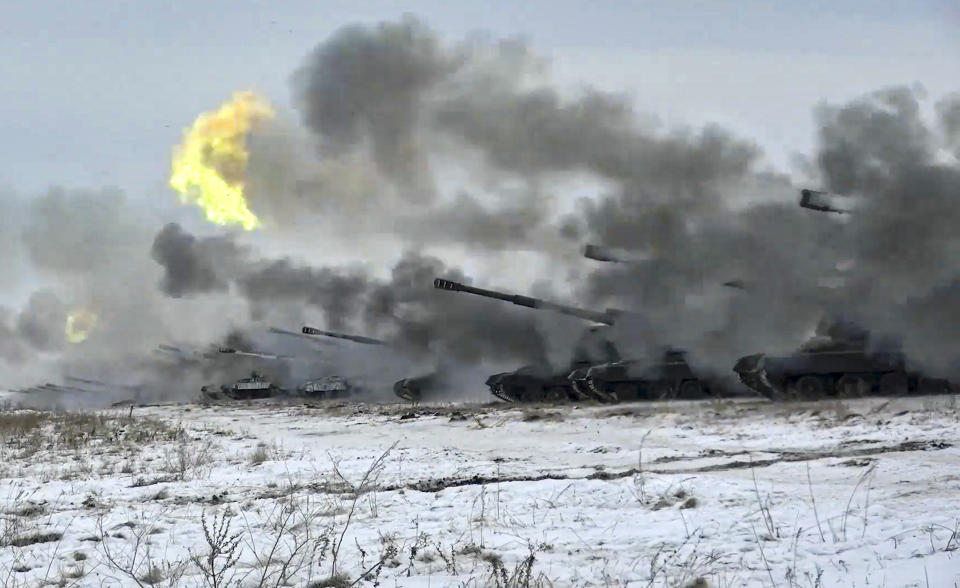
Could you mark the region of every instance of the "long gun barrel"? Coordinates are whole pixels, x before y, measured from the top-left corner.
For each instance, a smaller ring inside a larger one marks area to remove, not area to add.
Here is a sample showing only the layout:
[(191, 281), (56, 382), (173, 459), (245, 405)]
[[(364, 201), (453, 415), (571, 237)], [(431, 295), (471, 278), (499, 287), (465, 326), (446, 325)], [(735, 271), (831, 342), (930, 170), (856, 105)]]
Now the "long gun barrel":
[(468, 293), (509, 302), (516, 305), (537, 309), (546, 309), (596, 322), (613, 325), (620, 312), (609, 308), (604, 312), (600, 312), (563, 305), (522, 295), (512, 294), (474, 287), (448, 280), (437, 278), (434, 282), (434, 287), (438, 289)]
[(292, 337), (303, 339), (315, 344), (331, 345), (333, 342), (315, 338), (305, 334), (284, 329), (277, 327), (269, 327), (268, 331), (272, 333)]
[(294, 359), (294, 356), (273, 354), (269, 353), (254, 351), (246, 351), (240, 350), (230, 347), (219, 347), (218, 352), (222, 354), (227, 354), (250, 357), (255, 357), (265, 359), (281, 360), (286, 359)]
[(853, 210), (847, 205), (856, 205), (856, 201), (847, 197), (822, 191), (818, 191), (807, 189), (802, 189), (801, 192), (800, 206), (811, 210), (841, 214), (849, 214)]
[(378, 339), (367, 337), (340, 333), (313, 328), (305, 325), (302, 329), (302, 333), (307, 335), (324, 336), (334, 338), (347, 340), (363, 344), (374, 345), (386, 345), (386, 342)]
[(622, 249), (592, 244), (588, 244), (584, 246), (583, 253), (586, 258), (604, 262), (622, 263), (631, 264), (638, 264), (648, 260), (650, 256), (640, 253), (636, 253)]

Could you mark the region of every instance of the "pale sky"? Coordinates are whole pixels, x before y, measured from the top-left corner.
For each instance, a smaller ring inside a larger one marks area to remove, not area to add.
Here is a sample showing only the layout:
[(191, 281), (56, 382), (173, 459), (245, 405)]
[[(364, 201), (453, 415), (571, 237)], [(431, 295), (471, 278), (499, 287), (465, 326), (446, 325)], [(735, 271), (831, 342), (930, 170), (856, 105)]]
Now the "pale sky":
[(589, 84), (608, 90), (631, 92), (639, 109), (671, 123), (719, 122), (738, 134), (758, 141), (782, 169), (793, 152), (810, 150), (815, 132), (810, 109), (820, 100), (841, 102), (886, 85), (920, 83), (932, 98), (960, 89), (960, 3), (954, 1), (826, 0), (788, 2), (671, 0), (620, 2), (575, 2), (567, 0), (459, 3), (437, 0), (340, 2), (215, 0), (191, 2), (47, 1), (7, 2), (0, 11), (0, 183), (24, 192), (39, 191), (52, 184), (74, 187), (120, 186), (134, 197), (174, 198), (164, 187), (171, 147), (196, 114), (217, 105), (235, 90), (254, 89), (281, 106), (290, 104), (289, 76), (309, 51), (340, 26), (396, 19), (409, 11), (451, 42), (479, 29), (498, 37), (522, 35), (537, 52), (551, 58), (556, 77), (566, 86)]

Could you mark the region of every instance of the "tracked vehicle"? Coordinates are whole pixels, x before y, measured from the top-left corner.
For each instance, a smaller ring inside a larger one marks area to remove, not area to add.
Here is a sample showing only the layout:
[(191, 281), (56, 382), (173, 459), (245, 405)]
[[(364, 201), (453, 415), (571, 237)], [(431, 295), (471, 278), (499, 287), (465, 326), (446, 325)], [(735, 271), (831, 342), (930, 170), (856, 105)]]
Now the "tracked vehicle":
[(355, 387), (346, 379), (340, 376), (333, 375), (308, 381), (297, 387), (297, 391), (298, 395), (324, 399), (334, 399), (347, 398), (356, 393)]
[[(393, 391), (396, 396), (408, 402), (419, 402), (439, 388), (439, 376), (435, 371), (424, 375), (400, 379), (393, 384)], [(391, 346), (388, 342), (378, 339), (364, 336), (347, 334), (331, 331), (323, 330), (308, 326), (304, 326), (301, 333), (305, 335), (326, 337), (344, 340), (366, 345)]]
[(240, 379), (229, 385), (220, 385), (219, 391), (211, 386), (203, 386), (200, 391), (205, 398), (215, 400), (226, 398), (233, 400), (248, 400), (270, 398), (284, 393), (284, 390), (255, 371), (253, 371), (249, 377)]
[[(817, 327), (817, 334), (792, 354), (784, 356), (771, 356), (761, 352), (739, 358), (733, 369), (743, 384), (752, 390), (774, 401), (810, 401), (828, 398), (847, 398), (871, 395), (888, 396), (904, 396), (914, 394), (952, 394), (956, 386), (945, 379), (928, 377), (908, 367), (908, 361), (896, 341), (877, 340), (865, 329), (848, 321), (834, 317), (823, 320)], [(857, 199), (804, 188), (799, 203), (800, 207), (824, 213), (848, 214), (855, 211)]]
[(667, 349), (658, 363), (652, 363), (647, 360), (628, 360), (593, 366), (571, 373), (569, 377), (574, 387), (583, 394), (604, 402), (613, 402), (639, 400), (702, 399), (712, 395), (712, 387), (705, 381), (698, 377), (686, 361), (686, 354), (683, 350)]
[(527, 402), (572, 400), (576, 401), (591, 400), (609, 403), (625, 400), (662, 399), (679, 397), (704, 398), (710, 393), (709, 387), (697, 377), (687, 363), (681, 351), (667, 351), (659, 362), (639, 360), (623, 360), (612, 341), (607, 336), (607, 328), (625, 313), (611, 308), (600, 312), (563, 305), (525, 296), (478, 288), (438, 278), (434, 283), (435, 288), (468, 293), (509, 302), (530, 308), (547, 309), (599, 323), (586, 331), (576, 346), (572, 362), (566, 369), (553, 370), (539, 366), (525, 366), (515, 371), (496, 374), (487, 379), (487, 385), (494, 396), (509, 402)]
[(953, 386), (948, 380), (928, 377), (919, 372), (908, 369), (907, 359), (895, 343), (871, 340), (869, 333), (848, 323), (833, 321), (821, 323), (818, 330), (821, 334), (808, 341), (793, 354), (785, 356), (771, 356), (761, 353), (741, 357), (733, 367), (744, 386), (774, 401), (810, 401), (828, 398), (851, 398), (874, 395), (885, 396), (904, 396), (914, 394), (952, 394)]

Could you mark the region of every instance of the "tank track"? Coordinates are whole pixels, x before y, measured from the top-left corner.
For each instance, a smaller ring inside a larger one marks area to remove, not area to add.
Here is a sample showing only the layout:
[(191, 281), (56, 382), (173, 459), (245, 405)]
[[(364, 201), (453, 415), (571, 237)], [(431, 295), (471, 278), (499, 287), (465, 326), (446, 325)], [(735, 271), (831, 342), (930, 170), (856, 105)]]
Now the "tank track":
[(899, 370), (859, 373), (833, 373), (821, 374), (807, 373), (795, 374), (778, 379), (771, 376), (767, 371), (762, 354), (741, 358), (735, 369), (741, 382), (749, 389), (775, 402), (809, 402), (828, 399), (845, 399), (871, 396), (878, 397), (906, 397), (910, 396), (955, 394), (959, 392), (958, 386), (945, 379), (929, 378)]

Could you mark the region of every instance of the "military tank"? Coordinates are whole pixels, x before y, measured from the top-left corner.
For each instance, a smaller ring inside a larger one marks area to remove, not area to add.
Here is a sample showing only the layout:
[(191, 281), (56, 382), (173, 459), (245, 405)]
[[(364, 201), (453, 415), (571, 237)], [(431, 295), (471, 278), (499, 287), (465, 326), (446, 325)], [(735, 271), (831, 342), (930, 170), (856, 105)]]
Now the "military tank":
[(606, 336), (607, 325), (595, 325), (585, 329), (575, 345), (570, 364), (565, 368), (558, 370), (548, 365), (539, 364), (525, 365), (513, 371), (495, 374), (489, 377), (485, 383), (495, 397), (508, 402), (557, 402), (589, 400), (593, 398), (589, 391), (583, 392), (574, 386), (570, 378), (571, 373), (578, 373), (598, 363), (605, 363), (620, 360), (620, 355), (615, 346)]
[(468, 293), (510, 302), (528, 308), (547, 309), (588, 320), (598, 324), (587, 329), (578, 342), (570, 365), (558, 371), (540, 366), (524, 366), (517, 370), (491, 376), (486, 382), (492, 394), (500, 399), (513, 402), (556, 401), (571, 400), (576, 401), (591, 400), (608, 403), (629, 400), (663, 399), (679, 397), (690, 398), (702, 398), (710, 395), (710, 388), (694, 374), (681, 351), (667, 350), (660, 361), (650, 364), (649, 360), (624, 360), (614, 344), (607, 336), (607, 329), (624, 315), (624, 311), (609, 309), (601, 312), (564, 305), (520, 295), (505, 293), (466, 285), (438, 278), (434, 283), (435, 288)]
[[(686, 350), (667, 347), (658, 361), (651, 363), (650, 359), (632, 359), (592, 366), (571, 374), (573, 385), (580, 393), (605, 402), (616, 402), (622, 400), (700, 399), (722, 395), (738, 395), (715, 378), (701, 378), (689, 365)], [(588, 244), (583, 247), (583, 256), (597, 261), (631, 265), (643, 264), (651, 259), (649, 255), (602, 245)], [(742, 281), (732, 280), (722, 285), (734, 288), (744, 288)]]
[(825, 319), (818, 326), (816, 335), (801, 346), (795, 353), (784, 356), (770, 356), (761, 352), (739, 358), (733, 369), (745, 386), (774, 401), (809, 401), (827, 398), (851, 398), (867, 396), (904, 396), (914, 394), (948, 394), (953, 392), (953, 385), (946, 379), (928, 377), (920, 372), (909, 369), (907, 358), (894, 341), (874, 340), (866, 330), (843, 320)]
[[(248, 400), (268, 398), (286, 393), (283, 389), (255, 371), (251, 371), (251, 376), (237, 380), (234, 384), (220, 386), (219, 393), (232, 400)], [(204, 386), (201, 390), (204, 395), (209, 398), (217, 398), (218, 394), (209, 386)]]
[(297, 391), (298, 395), (325, 399), (338, 399), (347, 398), (355, 394), (357, 391), (353, 385), (345, 378), (336, 375), (332, 375), (307, 381), (297, 387)]
[(714, 392), (715, 386), (697, 375), (686, 360), (686, 351), (676, 349), (666, 349), (658, 362), (634, 359), (596, 365), (571, 373), (569, 377), (573, 385), (581, 394), (602, 402), (614, 403), (622, 401), (639, 400), (701, 399), (716, 396)]
[[(396, 396), (408, 402), (419, 402), (440, 388), (440, 378), (438, 372), (430, 372), (428, 374), (400, 379), (393, 384), (393, 391)], [(347, 334), (315, 328), (305, 325), (302, 329), (302, 335), (319, 336), (349, 341), (366, 345), (393, 347), (390, 343), (379, 339), (364, 336)]]
[(437, 277), (434, 281), (434, 288), (450, 291), (462, 292), (499, 300), (534, 309), (546, 309), (598, 323), (584, 331), (575, 345), (570, 364), (559, 370), (549, 365), (539, 364), (524, 365), (516, 370), (490, 375), (485, 383), (494, 397), (507, 402), (532, 402), (589, 400), (590, 396), (582, 393), (573, 386), (569, 378), (570, 373), (596, 364), (621, 360), (617, 349), (605, 336), (606, 327), (613, 324), (619, 311), (612, 309), (600, 312), (555, 303), (531, 297), (479, 288)]
[[(909, 368), (909, 362), (897, 341), (881, 340), (862, 327), (841, 317), (826, 317), (818, 324), (814, 337), (803, 344), (795, 353), (784, 356), (773, 356), (763, 353), (744, 356), (737, 361), (733, 370), (745, 386), (774, 401), (795, 401), (858, 397), (870, 395), (889, 396), (904, 396), (914, 394), (952, 394), (955, 387), (949, 380), (929, 377), (920, 372)], [(854, 212), (859, 201), (855, 198), (806, 189), (802, 189), (799, 203), (800, 207), (824, 213), (848, 214)]]

